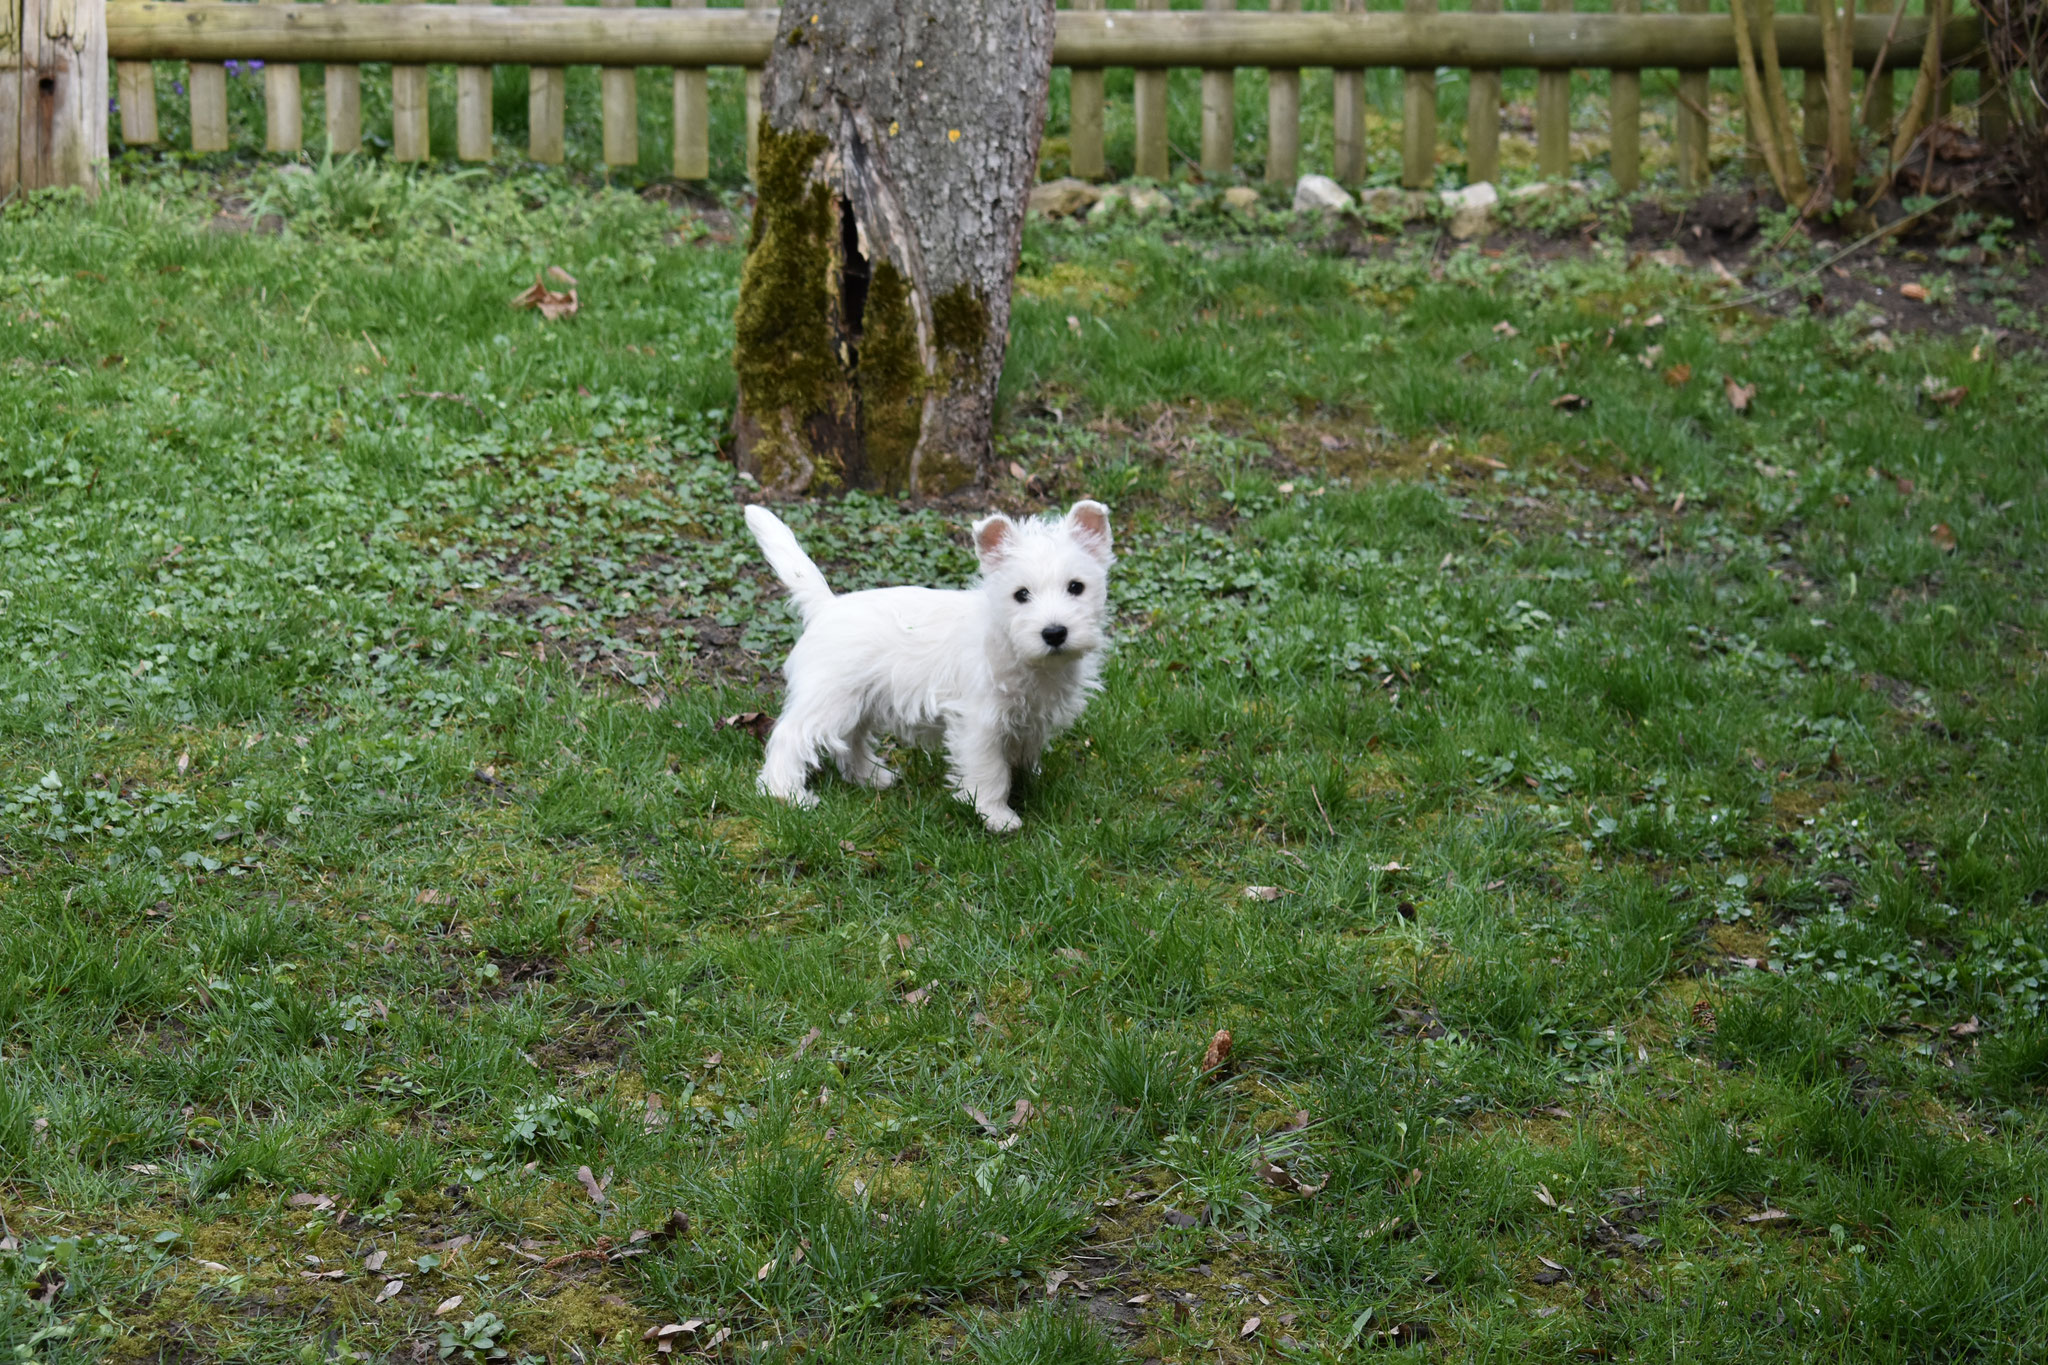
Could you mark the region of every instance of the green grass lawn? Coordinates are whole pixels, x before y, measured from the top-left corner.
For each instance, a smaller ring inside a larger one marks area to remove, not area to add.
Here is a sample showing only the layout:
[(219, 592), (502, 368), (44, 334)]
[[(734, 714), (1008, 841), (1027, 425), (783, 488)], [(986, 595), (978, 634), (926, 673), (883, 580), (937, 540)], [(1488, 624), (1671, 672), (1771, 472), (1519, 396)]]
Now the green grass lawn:
[[(399, 177), (345, 167), (240, 186), (282, 233), (219, 231), (209, 180), (134, 170), (91, 208), (60, 197), (9, 207), (0, 228), (0, 1335), (20, 1360), (656, 1360), (655, 1327), (678, 1355), (804, 1361), (2017, 1360), (2048, 1352), (2048, 988), (2047, 367), (2012, 338), (1875, 336), (1855, 316), (1787, 321), (1705, 306), (1721, 289), (1603, 247), (1546, 264), (1421, 243), (1350, 261), (1194, 214), (1160, 232), (1032, 229), (1007, 381), (1001, 504), (1015, 510), (1095, 495), (1116, 509), (1120, 638), (1102, 697), (1021, 792), (1022, 834), (991, 838), (922, 757), (883, 795), (824, 781), (815, 813), (756, 796), (757, 740), (717, 719), (777, 703), (771, 668), (793, 627), (738, 518), (748, 490), (722, 461), (738, 251), (729, 224), (543, 177)], [(855, 498), (790, 512), (838, 585), (965, 581), (967, 512)], [(506, 302), (548, 264), (576, 276), (582, 312), (551, 324)], [(1217, 1029), (1234, 1035), (1227, 1067), (1200, 1070)]]

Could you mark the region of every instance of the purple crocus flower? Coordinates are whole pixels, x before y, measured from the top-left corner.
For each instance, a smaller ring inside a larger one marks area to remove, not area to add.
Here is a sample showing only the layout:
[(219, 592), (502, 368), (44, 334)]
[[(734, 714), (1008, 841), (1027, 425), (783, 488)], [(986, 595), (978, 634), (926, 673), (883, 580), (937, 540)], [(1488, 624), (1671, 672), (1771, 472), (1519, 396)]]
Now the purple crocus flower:
[(230, 75), (239, 74), (239, 62), (233, 59), (228, 59), (223, 64), (225, 69)]
[(174, 79), (173, 86), (175, 93), (182, 96), (186, 93), (185, 88), (182, 81)]

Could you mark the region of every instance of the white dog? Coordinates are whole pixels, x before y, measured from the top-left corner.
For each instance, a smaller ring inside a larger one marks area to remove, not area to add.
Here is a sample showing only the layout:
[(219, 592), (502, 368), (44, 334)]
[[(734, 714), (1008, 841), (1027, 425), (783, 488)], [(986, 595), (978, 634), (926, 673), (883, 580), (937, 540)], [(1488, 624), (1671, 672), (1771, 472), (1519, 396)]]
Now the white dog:
[(785, 524), (764, 506), (746, 508), (747, 525), (795, 603), (805, 626), (784, 667), (788, 695), (771, 735), (758, 784), (762, 792), (807, 808), (817, 803), (806, 782), (825, 750), (848, 781), (879, 790), (893, 784), (897, 775), (878, 761), (870, 744), (879, 731), (928, 749), (943, 739), (954, 788), (996, 833), (1016, 830), (1022, 822), (1009, 803), (1013, 766), (1035, 767), (1044, 745), (1078, 718), (1098, 683), (1107, 616), (1106, 577), (1113, 560), (1107, 508), (1081, 500), (1060, 520), (987, 517), (972, 527), (982, 571), (979, 584), (964, 592), (896, 586), (835, 596)]

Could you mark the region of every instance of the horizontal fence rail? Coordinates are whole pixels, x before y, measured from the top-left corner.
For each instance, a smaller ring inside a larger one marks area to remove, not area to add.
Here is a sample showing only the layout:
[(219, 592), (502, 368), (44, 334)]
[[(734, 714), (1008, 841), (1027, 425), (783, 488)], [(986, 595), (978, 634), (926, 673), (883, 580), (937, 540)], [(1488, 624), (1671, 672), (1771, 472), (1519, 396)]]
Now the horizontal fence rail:
[[(1402, 184), (1421, 189), (1434, 183), (1436, 154), (1436, 73), (1445, 67), (1471, 70), (1466, 180), (1498, 177), (1502, 70), (1539, 71), (1534, 127), (1539, 175), (1563, 180), (1571, 164), (1570, 72), (1609, 71), (1610, 173), (1623, 191), (1639, 184), (1642, 69), (1679, 72), (1672, 120), (1678, 182), (1694, 188), (1707, 179), (1708, 71), (1738, 64), (1731, 16), (1706, 12), (1708, 0), (1677, 0), (1678, 14), (1641, 14), (1642, 0), (1614, 0), (1615, 13), (1572, 13), (1569, 0), (1543, 0), (1543, 13), (1500, 13), (1500, 0), (1472, 0), (1472, 13), (1437, 13), (1437, 0), (1403, 0), (1403, 12), (1364, 12), (1364, 0), (1332, 0), (1332, 13), (1299, 13), (1300, 0), (1269, 0), (1270, 12), (1238, 12), (1234, 0), (1204, 0), (1204, 11), (1167, 11), (1167, 0), (1135, 0), (1136, 10), (1104, 11), (1101, 0), (1075, 0), (1057, 16), (1053, 63), (1071, 70), (1070, 166), (1079, 177), (1105, 176), (1103, 69), (1134, 68), (1135, 174), (1163, 181), (1173, 161), (1166, 130), (1168, 68), (1202, 70), (1200, 171), (1207, 177), (1233, 173), (1236, 69), (1266, 68), (1269, 96), (1266, 180), (1291, 185), (1300, 162), (1300, 70), (1333, 69), (1333, 166), (1337, 180), (1356, 183), (1366, 172), (1365, 71), (1405, 70), (1401, 108)], [(541, 5), (292, 3), (155, 3), (113, 0), (106, 7), (107, 43), (117, 69), (122, 138), (133, 145), (157, 142), (153, 60), (189, 62), (192, 147), (203, 152), (228, 148), (225, 62), (265, 61), (266, 147), (296, 153), (302, 137), (298, 62), (325, 64), (327, 149), (344, 154), (362, 147), (360, 63), (391, 63), (391, 156), (405, 162), (428, 157), (428, 65), (457, 65), (457, 157), (468, 162), (492, 158), (492, 66), (526, 66), (529, 74), (528, 156), (552, 164), (564, 160), (564, 67), (602, 67), (603, 160), (613, 167), (638, 163), (635, 67), (673, 69), (674, 175), (687, 181), (710, 175), (707, 69), (744, 68), (748, 173), (753, 171), (761, 70), (774, 44), (780, 14), (764, 0), (713, 10), (701, 0), (672, 0), (667, 10), (605, 0), (597, 8)], [(1867, 125), (1881, 133), (1893, 117), (1892, 75), (1916, 69), (1930, 34), (1929, 20), (1893, 12), (1905, 0), (1868, 0), (1852, 31), (1856, 65), (1866, 73), (1881, 59), (1884, 76), (1864, 104)], [(1773, 17), (1782, 67), (1804, 76), (1810, 125), (1824, 65), (1820, 18), (1810, 14)], [(1981, 62), (1981, 21), (1964, 15), (1943, 27), (1939, 48), (1950, 67)]]
[[(698, 67), (758, 67), (766, 62), (777, 31), (775, 10), (451, 6), (432, 4), (352, 5), (118, 2), (108, 5), (108, 50), (117, 59), (242, 60)], [(1336, 14), (1064, 11), (1057, 15), (1053, 63), (1068, 68), (1266, 67), (1544, 69), (1730, 68), (1736, 65), (1736, 43), (1728, 16), (1540, 13)], [(1918, 62), (1929, 24), (1923, 17), (1895, 21), (1888, 12), (1855, 19), (1855, 62), (1867, 66), (1884, 50), (1893, 69)], [(1782, 65), (1817, 70), (1824, 64), (1819, 18), (1779, 16), (1774, 22)], [(1944, 28), (1943, 51), (1962, 54), (1979, 46), (1979, 20), (1964, 15)]]

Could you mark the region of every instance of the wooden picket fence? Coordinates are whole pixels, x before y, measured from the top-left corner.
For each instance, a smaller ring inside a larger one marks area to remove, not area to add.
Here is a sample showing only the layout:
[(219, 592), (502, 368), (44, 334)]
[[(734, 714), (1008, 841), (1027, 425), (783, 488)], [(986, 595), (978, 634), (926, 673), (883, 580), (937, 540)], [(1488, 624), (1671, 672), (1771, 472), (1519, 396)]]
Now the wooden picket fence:
[[(1267, 12), (1239, 11), (1236, 0), (1205, 0), (1203, 11), (1169, 11), (1168, 0), (1135, 0), (1136, 10), (1104, 10), (1102, 0), (1076, 0), (1058, 16), (1054, 64), (1070, 68), (1070, 158), (1074, 175), (1104, 178), (1104, 69), (1134, 68), (1135, 175), (1168, 179), (1167, 96), (1169, 69), (1201, 69), (1200, 169), (1207, 178), (1233, 175), (1236, 69), (1268, 70), (1267, 180), (1291, 184), (1300, 170), (1301, 69), (1333, 69), (1333, 176), (1352, 183), (1366, 174), (1366, 70), (1402, 69), (1403, 183), (1419, 188), (1435, 181), (1438, 69), (1468, 68), (1467, 181), (1498, 178), (1502, 69), (1537, 69), (1535, 136), (1539, 173), (1562, 179), (1570, 164), (1570, 83), (1573, 70), (1610, 71), (1610, 172), (1622, 190), (1640, 180), (1641, 72), (1659, 68), (1677, 71), (1674, 119), (1679, 182), (1696, 187), (1707, 179), (1708, 72), (1737, 65), (1732, 21), (1703, 0), (1674, 0), (1676, 13), (1642, 13), (1642, 0), (1613, 0), (1611, 12), (1573, 13), (1573, 0), (1542, 0), (1542, 13), (1501, 13), (1501, 0), (1471, 0), (1470, 12), (1438, 13), (1436, 0), (1403, 0), (1403, 10), (1366, 12), (1364, 0), (1331, 0), (1333, 13), (1300, 13), (1300, 0), (1270, 0)], [(228, 149), (226, 61), (264, 60), (267, 149), (285, 154), (303, 151), (300, 61), (325, 65), (326, 149), (341, 155), (361, 148), (361, 63), (391, 62), (391, 156), (402, 162), (428, 158), (428, 64), (456, 65), (456, 155), (467, 162), (492, 159), (492, 66), (525, 65), (529, 72), (529, 158), (551, 164), (564, 159), (565, 67), (601, 67), (603, 158), (611, 166), (638, 164), (637, 67), (673, 70), (673, 174), (687, 181), (709, 176), (709, 67), (744, 68), (749, 172), (760, 107), (760, 69), (773, 44), (778, 12), (757, 0), (743, 9), (705, 8), (705, 0), (671, 0), (671, 9), (636, 8), (633, 0), (600, 0), (600, 7), (456, 4), (143, 3), (109, 0), (106, 33), (116, 68), (122, 139), (133, 146), (157, 143), (155, 61), (187, 61), (192, 149)], [(1912, 0), (1872, 0), (1853, 31), (1857, 67), (1866, 74), (1881, 60), (1883, 74), (1865, 109), (1880, 130), (1892, 120), (1892, 75), (1917, 66), (1929, 23), (1889, 8)], [(1820, 21), (1809, 14), (1774, 18), (1784, 67), (1816, 74), (1822, 64)], [(1981, 47), (1976, 17), (1952, 19), (1941, 40), (1952, 64), (1969, 64)], [(1817, 105), (1820, 79), (1806, 79), (1809, 109)]]

